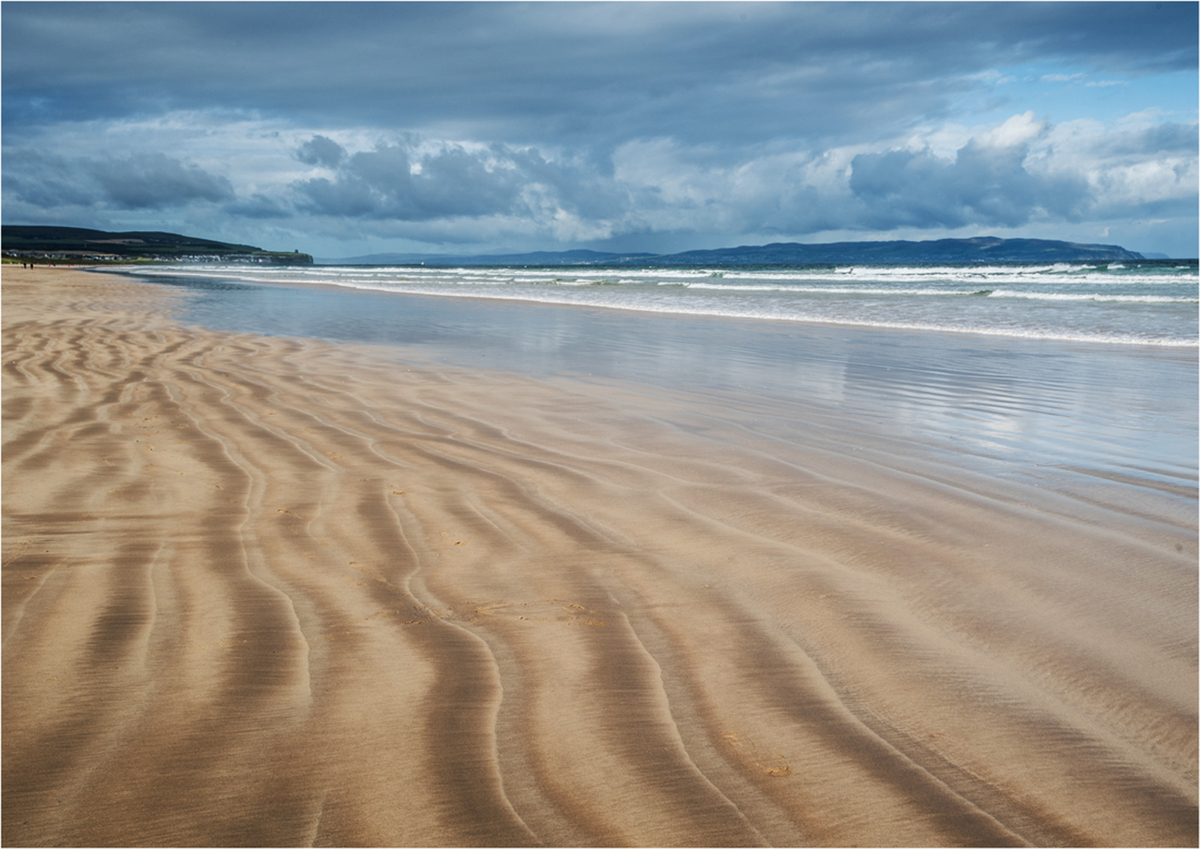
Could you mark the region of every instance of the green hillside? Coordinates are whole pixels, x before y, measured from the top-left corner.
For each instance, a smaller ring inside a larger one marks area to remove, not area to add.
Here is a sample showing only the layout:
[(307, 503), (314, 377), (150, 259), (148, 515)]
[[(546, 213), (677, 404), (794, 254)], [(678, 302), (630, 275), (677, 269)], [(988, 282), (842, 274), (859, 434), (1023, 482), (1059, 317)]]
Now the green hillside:
[(297, 252), (267, 251), (255, 246), (228, 243), (156, 231), (113, 232), (73, 227), (4, 225), (0, 229), (1, 248), (6, 258), (19, 260), (95, 262), (112, 261), (209, 261), (250, 262), (276, 264), (312, 264), (312, 256)]

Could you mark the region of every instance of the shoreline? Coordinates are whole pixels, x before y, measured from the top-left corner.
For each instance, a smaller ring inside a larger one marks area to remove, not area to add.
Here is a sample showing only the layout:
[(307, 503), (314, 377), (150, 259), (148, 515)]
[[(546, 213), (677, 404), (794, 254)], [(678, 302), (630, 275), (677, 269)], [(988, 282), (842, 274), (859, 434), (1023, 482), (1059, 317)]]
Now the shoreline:
[(702, 406), (692, 395), (432, 364), (400, 364), (377, 347), (183, 327), (166, 312), (183, 299), (163, 287), (80, 271), (4, 271), (3, 841), (8, 844), (509, 845), (848, 845), (1194, 845), (1197, 838), (1196, 529), (1145, 504), (1095, 506), (1020, 482), (938, 464), (936, 455), (903, 455), (905, 441), (837, 433), (836, 422), (786, 422), (797, 407)]
[[(285, 286), (333, 291), (374, 293), (419, 298), (429, 298), (507, 304), (532, 305), (550, 308), (587, 309), (643, 316), (663, 316), (722, 322), (743, 322), (791, 325), (829, 330), (876, 331), (918, 334), (934, 334), (982, 340), (1007, 340), (1015, 342), (1114, 346), (1158, 350), (1200, 350), (1200, 341), (1156, 341), (1113, 339), (1097, 336), (1041, 335), (1019, 332), (986, 331), (945, 326), (795, 317), (712, 313), (704, 311), (659, 310), (610, 304), (473, 294), (433, 294), (426, 292), (410, 292), (379, 287), (345, 285), (318, 281), (243, 279), (228, 275), (213, 275), (209, 277), (199, 276), (191, 279), (227, 279), (245, 286)], [(138, 273), (115, 270), (111, 273), (136, 277), (150, 277)], [(188, 274), (162, 275), (188, 280)]]
[(670, 314), (468, 296), (447, 297), (352, 288), (317, 282), (237, 282), (254, 294), (236, 297), (172, 282), (195, 296), (191, 320), (208, 327), (390, 347), (416, 363), (499, 370), (541, 379), (605, 381), (662, 392), (689, 391), (698, 403), (745, 407), (769, 398), (772, 405), (792, 405), (791, 417), (800, 422), (825, 421), (838, 431), (854, 424), (855, 436), (868, 441), (900, 437), (909, 442), (892, 453), (934, 452), (936, 461), (958, 466), (965, 455), (975, 456), (977, 471), (1035, 473), (1045, 485), (1066, 485), (1061, 473), (1055, 483), (1045, 480), (1046, 469), (1075, 467), (1082, 475), (1143, 484), (1181, 495), (1194, 512), (1196, 473), (1196, 400), (1177, 388), (1197, 381), (1196, 351), (1168, 346), (1133, 346), (840, 325)]

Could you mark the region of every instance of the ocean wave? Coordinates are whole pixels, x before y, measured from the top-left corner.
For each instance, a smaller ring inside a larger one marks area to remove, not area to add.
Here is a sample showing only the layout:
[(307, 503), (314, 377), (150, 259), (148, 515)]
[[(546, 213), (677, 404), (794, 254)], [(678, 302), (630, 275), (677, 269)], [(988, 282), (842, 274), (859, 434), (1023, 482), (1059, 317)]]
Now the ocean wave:
[(1200, 303), (1200, 297), (1178, 297), (1154, 295), (1134, 295), (1079, 292), (1033, 292), (1006, 290), (993, 290), (989, 296), (995, 298), (1005, 298), (1052, 301), (1088, 301), (1118, 303), (1175, 304), (1191, 304)]
[[(965, 296), (980, 294), (980, 290), (960, 290), (956, 289), (875, 287), (816, 286), (802, 285), (740, 284), (730, 285), (696, 282), (694, 283), (663, 284), (659, 285), (673, 285), (701, 291), (720, 291), (733, 293), (746, 292), (775, 292), (786, 293), (885, 296)], [(986, 293), (992, 290), (982, 290)]]
[(138, 269), (140, 273), (235, 277), (240, 280), (260, 280), (336, 283), (340, 280), (350, 280), (459, 286), (466, 284), (578, 286), (596, 285), (657, 286), (684, 286), (694, 288), (733, 289), (741, 286), (747, 291), (774, 291), (768, 287), (778, 286), (780, 291), (823, 291), (833, 294), (892, 291), (896, 294), (954, 294), (958, 288), (970, 290), (1036, 287), (1043, 288), (1195, 286), (1199, 277), (1174, 271), (1106, 271), (1095, 266), (1058, 264), (1030, 267), (1003, 266), (963, 267), (857, 267), (845, 269), (805, 268), (781, 270), (701, 269), (558, 269), (467, 268), (457, 269), (409, 267), (376, 268), (320, 266), (309, 268), (238, 267), (218, 266), (205, 271), (183, 266)]
[(982, 336), (1037, 340), (1187, 348), (1200, 348), (1200, 342), (1195, 338), (1182, 338), (1146, 333), (1118, 333), (1043, 327), (991, 326), (979, 323), (963, 322), (888, 321), (861, 317), (828, 316), (816, 314), (782, 314), (742, 307), (719, 307), (708, 304), (695, 306), (676, 301), (641, 302), (624, 300), (619, 302), (583, 301), (553, 294), (553, 289), (542, 289), (537, 292), (490, 290), (486, 294), (444, 290), (384, 290), (390, 292), (466, 298), (477, 297), (498, 300), (676, 315), (865, 327), (884, 329), (961, 333)]
[[(748, 272), (717, 279), (700, 271), (669, 275), (653, 272), (551, 270), (533, 275), (524, 269), (468, 269), (458, 273), (443, 269), (412, 274), (413, 269), (307, 268), (160, 266), (127, 269), (142, 276), (217, 279), (242, 283), (312, 285), (317, 284), (383, 293), (446, 297), (466, 297), (671, 314), (951, 332), (1036, 339), (1198, 348), (1193, 311), (1172, 306), (1200, 304), (1194, 286), (1175, 277), (1172, 288), (1127, 287), (1124, 291), (1101, 286), (1080, 290), (1062, 285), (1052, 290), (1026, 282), (1006, 283), (1001, 275), (977, 275), (951, 283), (914, 277), (886, 282), (848, 277), (807, 282), (753, 276)], [(1130, 311), (1126, 317), (1119, 314), (1122, 305), (1159, 305), (1160, 311)], [(1107, 310), (1088, 310), (1085, 301), (1110, 304)], [(1051, 303), (1081, 303), (1078, 310), (1050, 307)], [(1008, 300), (1009, 306), (986, 307), (991, 300)]]
[(1095, 270), (1101, 267), (1095, 264), (1054, 263), (1034, 266), (1014, 265), (954, 265), (932, 266), (889, 266), (867, 265), (840, 266), (835, 269), (837, 273), (845, 275), (864, 275), (911, 276), (915, 275), (948, 276), (963, 274), (985, 275), (1001, 273), (1005, 274), (1036, 275), (1054, 274), (1059, 275)]

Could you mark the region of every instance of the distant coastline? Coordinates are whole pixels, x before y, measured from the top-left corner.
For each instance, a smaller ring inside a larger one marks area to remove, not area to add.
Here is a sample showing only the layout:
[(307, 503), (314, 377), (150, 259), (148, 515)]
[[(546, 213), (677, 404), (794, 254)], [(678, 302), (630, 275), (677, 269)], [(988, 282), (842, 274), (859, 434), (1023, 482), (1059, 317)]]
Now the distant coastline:
[(1117, 245), (1091, 244), (1039, 239), (1005, 239), (987, 236), (964, 239), (865, 241), (806, 244), (793, 242), (658, 254), (639, 252), (622, 253), (580, 250), (464, 255), (384, 253), (338, 258), (318, 258), (298, 250), (286, 252), (155, 231), (114, 232), (70, 227), (3, 225), (3, 256), (10, 261), (111, 263), (135, 261), (256, 263), (286, 265), (401, 265), (453, 266), (719, 266), (833, 264), (886, 264), (1032, 262), (1116, 262), (1167, 258), (1157, 255), (1148, 256)]
[(1115, 245), (1085, 244), (1053, 240), (978, 237), (965, 239), (946, 239), (922, 241), (871, 241), (807, 244), (795, 242), (689, 251), (663, 255), (647, 253), (610, 253), (586, 250), (479, 255), (446, 255), (390, 253), (332, 259), (319, 258), (317, 263), (331, 265), (376, 265), (483, 266), (525, 265), (554, 266), (693, 265), (718, 266), (846, 263), (921, 263), (1134, 261), (1146, 259), (1142, 254)]

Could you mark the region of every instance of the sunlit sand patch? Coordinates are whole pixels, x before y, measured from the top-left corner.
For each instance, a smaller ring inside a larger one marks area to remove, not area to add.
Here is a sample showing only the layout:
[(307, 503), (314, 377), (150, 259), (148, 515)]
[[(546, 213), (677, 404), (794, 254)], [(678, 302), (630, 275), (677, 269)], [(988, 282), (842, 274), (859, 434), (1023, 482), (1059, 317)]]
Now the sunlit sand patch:
[(545, 599), (528, 602), (500, 601), (469, 602), (465, 605), (458, 605), (447, 617), (477, 624), (491, 618), (529, 622), (565, 624), (579, 624), (602, 628), (607, 622), (603, 614), (576, 603), (553, 599)]
[(723, 736), (724, 743), (741, 761), (772, 777), (785, 777), (792, 774), (792, 768), (788, 760), (781, 754), (773, 753), (758, 746), (751, 740), (735, 732), (725, 732)]

